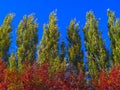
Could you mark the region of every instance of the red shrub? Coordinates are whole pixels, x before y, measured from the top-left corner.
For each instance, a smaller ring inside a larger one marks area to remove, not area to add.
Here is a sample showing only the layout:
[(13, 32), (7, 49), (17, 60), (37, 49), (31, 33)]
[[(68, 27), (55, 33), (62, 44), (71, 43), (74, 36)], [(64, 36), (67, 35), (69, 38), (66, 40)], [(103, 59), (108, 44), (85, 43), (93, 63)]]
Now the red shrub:
[(120, 66), (112, 68), (110, 72), (100, 72), (100, 75), (98, 79), (93, 79), (92, 82), (93, 85), (96, 90), (120, 90)]
[(80, 73), (78, 76), (75, 72), (69, 72), (71, 73), (67, 72), (62, 73), (64, 72), (58, 72), (56, 76), (55, 77), (54, 79), (53, 77), (52, 86), (55, 90), (57, 89), (58, 90), (58, 89), (67, 90), (72, 90), (70, 89), (77, 90), (87, 90), (89, 88), (87, 84), (86, 83), (85, 77), (84, 73)]
[(14, 70), (9, 69), (3, 61), (0, 61), (0, 90), (31, 90), (60, 90), (58, 89), (67, 90), (72, 90), (70, 89), (77, 90), (87, 90), (89, 88), (87, 84), (86, 83), (85, 77), (84, 73), (81, 73), (77, 75), (75, 71), (74, 73), (73, 71), (69, 73), (67, 72), (59, 72), (54, 76), (50, 77), (49, 72), (49, 65), (48, 63), (44, 63), (42, 66), (38, 65), (39, 64), (35, 62), (31, 63), (27, 61), (25, 61), (24, 66), (22, 69), (18, 69)]
[(4, 77), (5, 79), (6, 67), (7, 67), (4, 61), (1, 60), (0, 63), (0, 90), (4, 90), (2, 89), (6, 88), (7, 84), (7, 82), (5, 82), (5, 81)]
[(46, 82), (46, 80), (49, 80), (48, 73), (48, 65), (49, 64), (45, 63), (41, 66), (40, 66), (36, 63), (25, 62), (23, 73), (22, 78), (21, 76), (21, 80), (24, 85), (24, 90), (35, 90), (33, 89), (37, 90), (42, 89), (47, 89), (48, 88)]

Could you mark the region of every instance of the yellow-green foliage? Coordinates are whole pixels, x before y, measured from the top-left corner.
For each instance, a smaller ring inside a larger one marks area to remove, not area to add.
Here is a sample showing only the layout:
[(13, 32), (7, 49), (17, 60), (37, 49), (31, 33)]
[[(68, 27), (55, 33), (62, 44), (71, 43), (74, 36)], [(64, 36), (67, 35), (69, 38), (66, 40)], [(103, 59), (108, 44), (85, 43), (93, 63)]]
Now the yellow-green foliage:
[(14, 53), (12, 53), (9, 58), (9, 67), (10, 71), (13, 70), (17, 69), (16, 57)]
[[(83, 71), (83, 54), (81, 48), (81, 39), (79, 33), (79, 26), (78, 22), (77, 24), (75, 20), (71, 20), (67, 30), (67, 34), (68, 36), (67, 35), (68, 47), (68, 61), (69, 59), (72, 66), (73, 64), (73, 68), (74, 66), (76, 70), (77, 69), (81, 68)], [(78, 65), (78, 64), (82, 64), (80, 65), (79, 66), (80, 66), (82, 67), (78, 67)]]
[(102, 39), (101, 33), (98, 32), (98, 21), (95, 17), (92, 11), (91, 11), (87, 13), (86, 18), (86, 23), (83, 30), (85, 37), (85, 44), (88, 55), (87, 54), (88, 62), (89, 70), (90, 74), (94, 77), (96, 77), (99, 71), (102, 70), (106, 70), (107, 68), (108, 60), (107, 55), (107, 51), (105, 47), (104, 43)]
[(56, 23), (57, 19), (55, 13), (54, 12), (50, 14), (49, 19), (49, 24), (45, 24), (44, 26), (44, 30), (42, 39), (40, 43), (38, 54), (38, 62), (41, 64), (45, 62), (43, 61), (51, 61), (52, 63), (52, 60), (56, 59), (58, 55), (58, 43), (59, 35), (60, 35), (58, 31), (58, 27)]
[(13, 14), (8, 14), (5, 18), (1, 26), (0, 27), (0, 60), (5, 59), (5, 60), (8, 59), (8, 52), (10, 45), (11, 42), (10, 37), (9, 35), (12, 30), (12, 20), (14, 16)]
[(116, 19), (114, 12), (113, 12), (109, 10), (108, 11), (108, 22), (109, 36), (111, 41), (111, 45), (112, 57), (113, 65), (115, 65), (115, 66), (119, 64), (120, 62), (120, 19)]
[(56, 13), (54, 12), (52, 12), (49, 17), (49, 23), (44, 25), (44, 30), (42, 39), (40, 43), (38, 54), (38, 61), (40, 65), (44, 63), (44, 62), (48, 62), (50, 64), (50, 68), (49, 69), (51, 73), (52, 71), (51, 76), (52, 74), (53, 73), (57, 73), (55, 72), (62, 70), (66, 70), (64, 69), (65, 65), (65, 63), (64, 59), (62, 63), (61, 60), (59, 56), (58, 49), (58, 42), (60, 34), (58, 31), (58, 25), (55, 23), (57, 22)]
[(57, 58), (51, 61), (50, 64), (49, 71), (50, 75), (49, 73), (50, 77), (54, 77), (54, 75), (58, 72), (62, 72), (66, 71), (67, 66), (66, 65), (66, 59), (64, 58), (65, 59), (61, 62), (60, 58), (58, 56)]
[(37, 30), (38, 30), (38, 26), (36, 22), (36, 20), (35, 20), (33, 15), (29, 15), (28, 17), (24, 16), (23, 18), (24, 19), (20, 21), (17, 32), (18, 37), (16, 42), (17, 42), (18, 47), (17, 51), (18, 63), (18, 67), (22, 67), (22, 62), (23, 64), (24, 60), (28, 60), (32, 62), (35, 61), (36, 57), (36, 49), (37, 49), (36, 45), (38, 41)]
[(60, 47), (60, 58), (61, 62), (63, 62), (65, 58), (66, 54), (66, 48), (64, 40), (62, 40)]

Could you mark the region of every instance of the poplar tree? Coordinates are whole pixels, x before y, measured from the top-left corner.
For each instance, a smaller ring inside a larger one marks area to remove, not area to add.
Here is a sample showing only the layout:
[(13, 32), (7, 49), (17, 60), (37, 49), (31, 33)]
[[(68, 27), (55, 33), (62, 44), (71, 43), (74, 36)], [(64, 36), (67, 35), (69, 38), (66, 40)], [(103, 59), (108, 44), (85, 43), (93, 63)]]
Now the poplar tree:
[(67, 34), (68, 48), (68, 59), (70, 62), (70, 64), (78, 70), (79, 69), (83, 70), (83, 53), (81, 49), (81, 39), (79, 33), (80, 32), (79, 28), (79, 24), (78, 23), (77, 24), (75, 20), (71, 20), (67, 30)]
[(62, 40), (60, 47), (60, 59), (62, 63), (65, 59), (66, 53), (66, 48), (64, 40)]
[(49, 61), (47, 62), (54, 60), (57, 56), (58, 58), (58, 42), (60, 34), (58, 31), (58, 26), (56, 22), (57, 22), (56, 13), (54, 12), (52, 12), (49, 17), (49, 23), (44, 25), (43, 28), (44, 29), (42, 39), (40, 43), (38, 54), (38, 62), (41, 64), (45, 62), (45, 61)]
[(92, 11), (91, 11), (87, 13), (86, 18), (86, 23), (83, 30), (85, 38), (85, 45), (87, 52), (87, 56), (89, 69), (89, 73), (90, 73), (92, 77), (97, 77), (97, 76), (99, 72), (99, 71), (104, 70), (106, 70), (108, 62), (107, 53), (108, 53), (105, 47), (104, 42), (102, 39), (101, 33), (98, 31), (98, 21), (95, 17)]
[(15, 70), (17, 67), (16, 59), (16, 55), (12, 52), (12, 53), (9, 58), (9, 69), (11, 70)]
[(112, 65), (116, 65), (114, 66), (119, 65), (120, 61), (120, 19), (117, 18), (117, 20), (113, 11), (108, 10), (107, 14), (108, 16), (108, 25), (109, 35), (111, 43), (110, 43), (112, 55)]
[(14, 15), (12, 14), (8, 14), (5, 18), (1, 26), (0, 27), (0, 60), (3, 60), (1, 59), (7, 60), (9, 55), (8, 53), (11, 42), (10, 37), (10, 33), (12, 30), (12, 22)]
[(49, 15), (49, 23), (44, 25), (43, 28), (44, 29), (42, 39), (40, 43), (40, 45), (38, 49), (38, 61), (40, 65), (44, 63), (45, 62), (49, 63), (50, 67), (49, 66), (50, 76), (54, 76), (55, 73), (61, 70), (64, 70), (65, 68), (65, 61), (61, 62), (59, 54), (58, 50), (59, 52), (58, 46), (59, 44), (58, 43), (60, 34), (58, 30), (57, 19), (56, 14), (57, 13), (53, 12)]
[(36, 59), (36, 49), (37, 49), (36, 45), (38, 41), (37, 30), (38, 32), (38, 25), (34, 17), (34, 15), (29, 15), (28, 17), (26, 16), (23, 17), (23, 20), (21, 20), (18, 27), (17, 34), (18, 36), (16, 41), (17, 43), (18, 48), (17, 51), (18, 63), (18, 67), (20, 68), (22, 67), (22, 63), (26, 60), (30, 61), (31, 62), (35, 61)]

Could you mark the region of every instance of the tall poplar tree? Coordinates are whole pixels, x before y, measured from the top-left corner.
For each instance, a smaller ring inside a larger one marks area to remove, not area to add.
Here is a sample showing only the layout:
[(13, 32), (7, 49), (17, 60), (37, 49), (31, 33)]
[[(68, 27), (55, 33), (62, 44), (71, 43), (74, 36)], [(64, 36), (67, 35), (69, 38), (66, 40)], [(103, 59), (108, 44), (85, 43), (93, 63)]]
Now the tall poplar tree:
[(58, 25), (55, 23), (57, 22), (56, 13), (54, 12), (50, 14), (49, 19), (49, 23), (44, 25), (43, 30), (44, 28), (42, 39), (40, 43), (38, 54), (38, 62), (42, 64), (43, 63), (46, 61), (51, 61), (55, 59), (57, 56), (58, 58), (58, 42), (60, 34), (58, 31)]
[(71, 20), (70, 23), (69, 27), (68, 25), (67, 34), (68, 48), (68, 59), (70, 62), (70, 64), (78, 70), (80, 67), (81, 69), (82, 71), (83, 69), (83, 54), (81, 48), (81, 39), (79, 33), (80, 29), (79, 31), (79, 26), (78, 22), (77, 24), (75, 20)]
[(12, 30), (12, 22), (14, 15), (12, 14), (8, 14), (5, 18), (1, 26), (0, 27), (0, 60), (3, 60), (1, 59), (7, 60), (9, 55), (8, 54), (9, 49), (11, 42), (10, 37), (10, 33)]
[(34, 17), (34, 15), (30, 15), (27, 17), (25, 16), (24, 15), (23, 20), (21, 20), (18, 27), (17, 34), (18, 36), (16, 41), (17, 43), (18, 48), (17, 51), (18, 63), (18, 67), (21, 68), (22, 66), (22, 62), (23, 64), (24, 60), (28, 60), (28, 61), (32, 62), (36, 60), (36, 49), (37, 49), (36, 45), (38, 41), (37, 30), (38, 32), (38, 25)]
[(58, 50), (59, 50), (58, 47), (59, 44), (58, 43), (60, 34), (58, 30), (58, 28), (56, 14), (57, 13), (53, 12), (49, 15), (49, 23), (44, 25), (43, 30), (44, 28), (42, 39), (40, 43), (40, 45), (38, 49), (38, 61), (40, 65), (44, 63), (45, 62), (49, 63), (50, 67), (49, 66), (50, 76), (54, 76), (53, 73), (54, 75), (57, 71), (64, 70), (65, 66), (65, 61), (63, 62), (61, 62)]
[(110, 46), (111, 44), (112, 58), (112, 62), (113, 60), (112, 65), (116, 65), (115, 66), (120, 64), (120, 19), (116, 19), (115, 15), (113, 11), (108, 10), (107, 15), (108, 13), (108, 25), (109, 35), (111, 43)]
[(86, 23), (83, 30), (85, 38), (85, 45), (87, 52), (88, 55), (87, 56), (89, 69), (89, 73), (90, 73), (92, 77), (97, 77), (98, 74), (100, 70), (106, 70), (108, 62), (107, 53), (108, 53), (106, 49), (103, 41), (102, 38), (101, 34), (98, 30), (98, 21), (95, 17), (92, 11), (91, 11), (87, 13), (86, 18)]

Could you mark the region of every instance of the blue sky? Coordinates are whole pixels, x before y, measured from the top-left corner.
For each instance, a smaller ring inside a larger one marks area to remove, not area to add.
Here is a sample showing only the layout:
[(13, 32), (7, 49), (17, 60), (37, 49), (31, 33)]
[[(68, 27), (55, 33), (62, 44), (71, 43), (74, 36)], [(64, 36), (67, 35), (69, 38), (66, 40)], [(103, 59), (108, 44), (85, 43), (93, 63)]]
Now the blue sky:
[[(106, 45), (109, 45), (109, 38), (108, 40), (107, 29), (107, 9), (109, 8), (114, 11), (115, 11), (117, 17), (120, 17), (120, 0), (1, 0), (0, 3), (0, 24), (1, 24), (5, 16), (9, 13), (15, 13), (16, 16), (14, 17), (13, 22), (13, 30), (12, 35), (16, 37), (15, 32), (19, 23), (19, 22), (25, 14), (28, 15), (32, 13), (34, 13), (36, 17), (37, 19), (38, 17), (39, 29), (39, 41), (42, 35), (43, 30), (42, 26), (43, 24), (48, 22), (48, 17), (50, 13), (51, 12), (56, 9), (57, 9), (57, 14), (58, 20), (59, 30), (61, 34), (61, 37), (59, 38), (64, 39), (66, 36), (66, 29), (69, 24), (69, 21), (72, 19), (76, 18), (76, 19), (80, 24), (80, 29), (82, 30), (83, 26), (84, 28), (86, 12), (90, 11), (88, 10), (93, 10), (96, 17), (101, 19), (99, 23), (99, 29), (103, 31), (103, 38), (106, 39)], [(12, 49), (16, 49), (15, 44), (15, 38), (12, 38), (12, 43), (11, 47)], [(83, 34), (84, 33), (80, 32), (82, 39), (82, 43), (83, 41)], [(109, 50), (109, 46), (107, 47)]]

